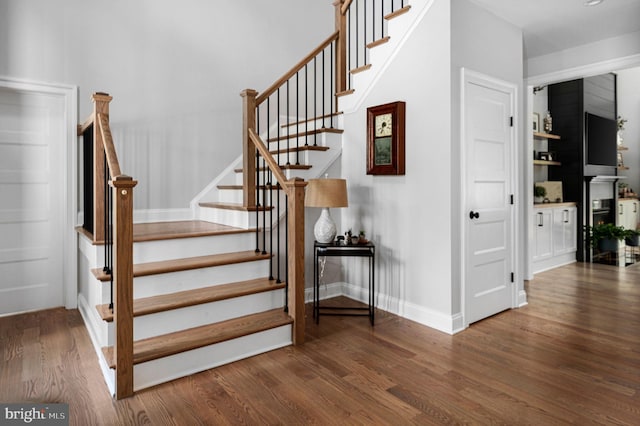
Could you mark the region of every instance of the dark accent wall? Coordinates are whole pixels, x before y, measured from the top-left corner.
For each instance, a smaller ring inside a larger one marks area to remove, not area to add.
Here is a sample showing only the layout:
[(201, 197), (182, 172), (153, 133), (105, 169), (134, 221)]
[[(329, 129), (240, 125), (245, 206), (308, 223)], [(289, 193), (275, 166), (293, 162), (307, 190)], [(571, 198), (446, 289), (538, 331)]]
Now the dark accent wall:
[(615, 174), (616, 170), (606, 166), (596, 168), (586, 165), (584, 124), (586, 112), (613, 119), (617, 116), (616, 103), (616, 76), (612, 73), (550, 85), (548, 95), (548, 106), (553, 118), (553, 132), (562, 138), (558, 141), (549, 140), (549, 150), (556, 153), (555, 158), (563, 164), (558, 167), (549, 167), (548, 174), (549, 181), (563, 181), (563, 200), (576, 202), (577, 206), (578, 248), (577, 261), (590, 261), (590, 254), (584, 240), (582, 230), (587, 221), (589, 210), (589, 182), (594, 174)]

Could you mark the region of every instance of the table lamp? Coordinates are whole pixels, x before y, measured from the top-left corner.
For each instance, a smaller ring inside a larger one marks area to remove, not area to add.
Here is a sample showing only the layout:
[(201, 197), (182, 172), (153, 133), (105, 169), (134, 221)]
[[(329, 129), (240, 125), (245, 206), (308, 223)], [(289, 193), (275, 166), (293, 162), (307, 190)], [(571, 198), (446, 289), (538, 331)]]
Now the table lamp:
[(348, 203), (346, 185), (346, 180), (342, 179), (326, 179), (310, 179), (306, 189), (305, 200), (305, 206), (322, 208), (321, 214), (314, 227), (314, 232), (315, 240), (320, 243), (332, 243), (336, 235), (336, 226), (329, 213), (329, 208), (336, 207), (347, 207)]

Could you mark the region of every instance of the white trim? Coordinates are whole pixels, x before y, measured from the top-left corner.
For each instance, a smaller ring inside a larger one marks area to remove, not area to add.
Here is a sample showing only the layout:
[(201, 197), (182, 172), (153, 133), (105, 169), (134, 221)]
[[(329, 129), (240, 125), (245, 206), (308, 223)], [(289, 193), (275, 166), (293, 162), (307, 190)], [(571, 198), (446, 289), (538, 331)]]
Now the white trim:
[[(463, 319), (462, 314), (449, 315), (384, 294), (377, 293), (374, 298), (374, 305), (376, 309), (391, 313), (399, 316), (419, 323), (426, 326), (451, 335), (464, 330)], [(334, 297), (342, 296), (367, 304), (369, 299), (369, 292), (368, 288), (345, 282), (336, 282), (327, 285), (325, 294), (320, 297), (321, 300)], [(306, 302), (309, 303), (313, 301), (312, 288), (306, 288)], [(326, 286), (322, 285), (321, 290)]]
[(63, 186), (64, 222), (65, 229), (63, 235), (63, 302), (66, 309), (73, 309), (77, 307), (77, 254), (78, 248), (74, 221), (77, 215), (77, 147), (78, 99), (78, 87), (73, 85), (39, 82), (0, 76), (0, 87), (29, 92), (51, 94), (63, 96), (65, 101), (64, 118), (65, 122), (64, 129), (65, 148), (63, 166), (66, 173)]
[(461, 180), (459, 221), (458, 225), (462, 231), (460, 235), (460, 255), (459, 270), (461, 282), (460, 296), (461, 300), (462, 326), (466, 328), (469, 324), (467, 311), (468, 307), (466, 299), (466, 268), (467, 254), (466, 235), (468, 231), (468, 223), (465, 215), (467, 210), (466, 201), (467, 197), (466, 174), (467, 167), (465, 138), (466, 124), (465, 106), (466, 98), (466, 83), (473, 83), (497, 90), (509, 92), (511, 109), (514, 122), (511, 128), (512, 147), (511, 154), (511, 192), (514, 196), (514, 203), (511, 213), (511, 237), (512, 251), (511, 256), (512, 270), (514, 274), (514, 282), (511, 286), (511, 307), (516, 309), (521, 303), (519, 294), (525, 290), (519, 290), (522, 280), (518, 261), (518, 257), (520, 240), (518, 232), (520, 209), (517, 207), (521, 204), (516, 196), (518, 187), (519, 165), (518, 161), (519, 155), (519, 137), (518, 85), (462, 67), (460, 73), (460, 94), (461, 98), (460, 109), (460, 136), (459, 140)]
[(633, 67), (640, 65), (640, 54), (633, 55), (570, 68), (563, 70), (527, 77), (525, 85), (534, 86), (560, 82), (575, 79), (588, 77), (603, 74), (622, 69)]

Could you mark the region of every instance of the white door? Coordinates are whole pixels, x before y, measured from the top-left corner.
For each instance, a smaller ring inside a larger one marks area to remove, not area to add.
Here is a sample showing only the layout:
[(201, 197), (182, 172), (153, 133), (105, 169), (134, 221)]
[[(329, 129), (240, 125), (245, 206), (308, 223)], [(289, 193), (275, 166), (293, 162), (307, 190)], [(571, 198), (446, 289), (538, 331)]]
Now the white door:
[(464, 306), (466, 323), (471, 323), (513, 307), (514, 248), (513, 232), (514, 209), (512, 197), (514, 187), (512, 165), (514, 161), (514, 130), (513, 123), (515, 88), (479, 78), (466, 78), (464, 90), (464, 128), (463, 141), (465, 172), (465, 236), (465, 295)]
[(23, 91), (7, 88), (0, 88), (0, 315), (59, 306), (63, 305), (63, 276), (64, 180), (63, 159), (64, 151), (65, 101), (63, 96)]

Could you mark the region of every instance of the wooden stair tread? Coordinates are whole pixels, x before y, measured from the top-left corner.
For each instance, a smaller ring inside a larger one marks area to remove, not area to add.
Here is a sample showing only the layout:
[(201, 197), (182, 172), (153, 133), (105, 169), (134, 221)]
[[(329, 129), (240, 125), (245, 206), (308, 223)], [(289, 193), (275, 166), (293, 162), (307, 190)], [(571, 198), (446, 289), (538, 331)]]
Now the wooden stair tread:
[(352, 74), (356, 74), (370, 69), (372, 65), (373, 64), (367, 64), (350, 70), (351, 75)]
[(370, 49), (380, 45), (386, 43), (390, 40), (390, 36), (386, 36), (382, 38), (374, 41), (367, 44), (366, 47)]
[(272, 206), (250, 206), (246, 207), (239, 203), (234, 203), (212, 202), (200, 202), (199, 205), (201, 207), (212, 208), (216, 208), (229, 210), (244, 211), (248, 212), (263, 211), (272, 210)]
[(329, 147), (324, 146), (304, 145), (303, 146), (295, 147), (283, 148), (279, 150), (271, 150), (270, 153), (273, 154), (281, 154), (289, 152), (313, 151), (325, 151), (329, 150)]
[[(286, 325), (293, 322), (292, 318), (281, 308), (276, 309), (185, 330), (145, 339), (133, 342), (133, 364), (137, 364), (203, 347)], [(112, 347), (101, 348), (110, 368), (115, 368), (115, 361)]]
[(353, 94), (356, 91), (353, 89), (348, 89), (350, 90), (346, 90), (339, 92), (337, 92), (336, 95), (338, 97), (346, 96), (347, 95)]
[[(243, 185), (217, 185), (217, 189), (224, 190), (241, 190), (243, 189)], [(269, 189), (279, 190), (283, 189), (282, 186), (277, 186), (275, 183), (271, 188), (267, 186), (261, 184), (258, 188), (261, 190), (271, 190)]]
[(385, 21), (386, 20), (390, 20), (399, 16), (402, 15), (407, 12), (411, 9), (411, 5), (407, 5), (402, 8), (388, 14), (384, 16)]
[(267, 143), (272, 143), (289, 139), (293, 139), (299, 137), (304, 137), (324, 133), (328, 133), (341, 134), (345, 131), (342, 129), (324, 127), (322, 128), (296, 133), (292, 133), (288, 135), (280, 135), (280, 137), (274, 137), (267, 139)]
[(321, 115), (316, 117), (308, 118), (304, 120), (301, 120), (280, 125), (281, 128), (284, 128), (293, 126), (305, 123), (307, 122), (311, 122), (338, 116), (343, 114), (342, 110), (337, 112)]
[[(238, 297), (284, 288), (286, 283), (264, 278), (255, 279), (189, 290), (149, 297), (134, 300), (133, 307), (133, 316), (135, 317), (176, 309)], [(109, 304), (103, 304), (96, 307), (103, 321), (109, 322), (113, 322), (113, 314), (109, 308)]]
[[(253, 250), (248, 251), (235, 252), (168, 260), (137, 264), (133, 265), (133, 276), (136, 277), (153, 275), (209, 267), (226, 265), (266, 259), (271, 255), (264, 255)], [(109, 281), (111, 277), (110, 274), (105, 273), (102, 269), (96, 268), (91, 271), (97, 279), (101, 281)]]
[[(291, 170), (308, 170), (312, 168), (312, 165), (296, 165), (291, 164), (287, 165), (280, 165), (279, 167), (284, 170), (288, 169)], [(236, 173), (243, 173), (243, 169), (241, 168), (237, 168), (233, 170)], [(264, 171), (268, 169), (268, 167), (259, 167), (258, 170), (260, 171)]]
[(133, 232), (134, 238), (134, 242), (140, 242), (173, 239), (218, 235), (252, 232), (256, 229), (246, 229), (233, 227), (204, 221), (192, 220), (188, 221), (160, 222), (134, 224)]

